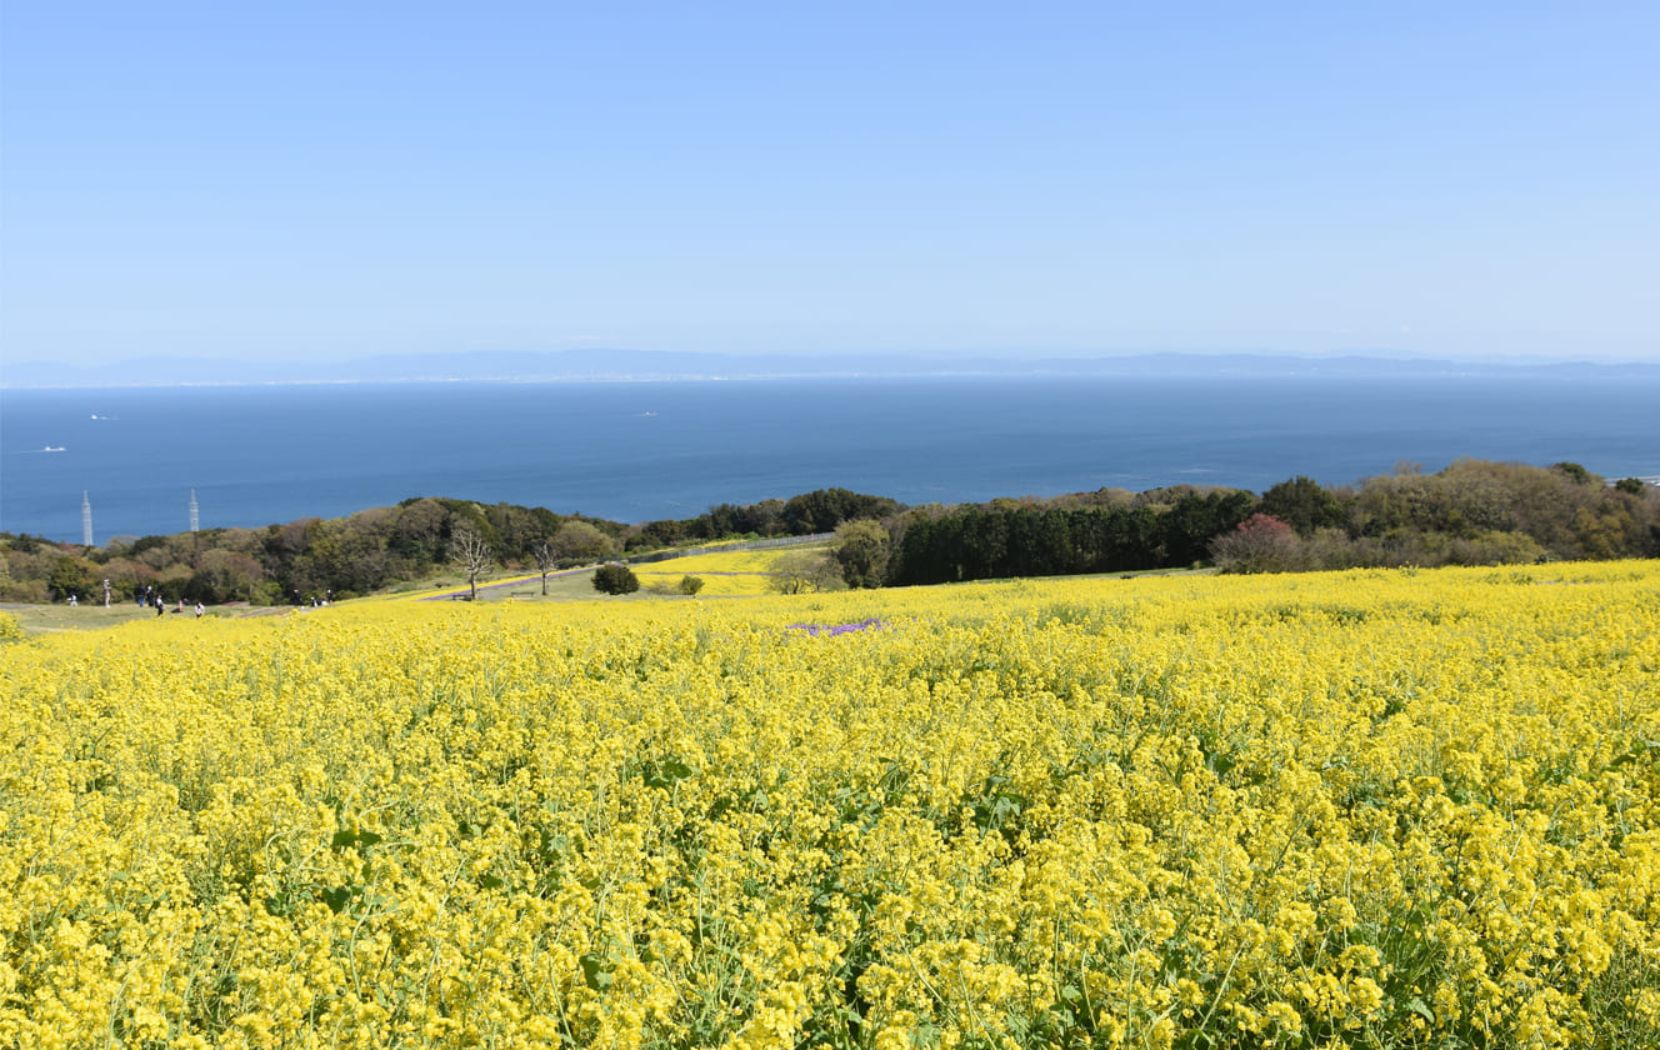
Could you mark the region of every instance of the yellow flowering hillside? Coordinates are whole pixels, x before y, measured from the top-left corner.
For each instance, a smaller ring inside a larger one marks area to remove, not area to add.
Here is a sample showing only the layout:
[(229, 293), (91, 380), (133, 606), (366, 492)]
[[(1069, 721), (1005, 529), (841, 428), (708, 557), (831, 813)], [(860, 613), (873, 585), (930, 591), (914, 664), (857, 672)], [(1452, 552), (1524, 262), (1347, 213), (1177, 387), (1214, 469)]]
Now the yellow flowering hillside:
[(685, 575), (696, 575), (704, 581), (703, 594), (714, 596), (750, 596), (764, 594), (772, 590), (770, 583), (781, 563), (806, 551), (821, 553), (824, 547), (796, 547), (760, 550), (720, 551), (691, 555), (635, 566), (634, 571), (644, 586), (671, 588)]
[(107, 631), (0, 644), (0, 1046), (127, 1047), (1258, 1047), (1642, 1047), (1660, 1043), (1660, 565), (1620, 563), (1496, 570), (1031, 582), (712, 603), (364, 604), (258, 621), (145, 622)]

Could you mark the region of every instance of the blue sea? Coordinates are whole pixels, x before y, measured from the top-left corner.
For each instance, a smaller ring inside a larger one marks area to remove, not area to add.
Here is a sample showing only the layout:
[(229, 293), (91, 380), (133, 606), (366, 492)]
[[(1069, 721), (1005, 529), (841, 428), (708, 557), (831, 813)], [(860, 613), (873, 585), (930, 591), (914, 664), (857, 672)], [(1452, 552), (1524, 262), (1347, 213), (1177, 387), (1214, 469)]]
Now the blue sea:
[(1190, 483), (1264, 488), (1297, 473), (1341, 484), (1412, 461), (1431, 471), (1466, 456), (1544, 464), (1569, 459), (1610, 477), (1660, 474), (1660, 382), (1529, 378), (1366, 380), (1321, 378), (1202, 381), (1187, 379), (877, 379), (630, 383), (320, 385), (0, 392), (0, 530), (79, 540), (83, 490), (94, 507), (95, 540), (184, 530), (190, 489), (198, 494), (202, 527), (259, 525), (306, 516), (333, 516), (426, 494), (514, 502), (629, 521), (690, 516), (717, 502), (748, 502), (832, 485), (887, 495), (912, 504)]

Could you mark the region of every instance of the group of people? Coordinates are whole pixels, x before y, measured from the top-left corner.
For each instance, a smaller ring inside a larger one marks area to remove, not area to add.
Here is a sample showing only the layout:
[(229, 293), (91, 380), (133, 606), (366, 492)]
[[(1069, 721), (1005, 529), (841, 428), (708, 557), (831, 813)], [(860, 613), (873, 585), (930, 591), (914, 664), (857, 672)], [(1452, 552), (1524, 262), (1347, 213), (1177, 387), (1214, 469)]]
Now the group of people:
[[(135, 591), (135, 601), (141, 608), (154, 607), (157, 617), (166, 613), (166, 603), (159, 589), (146, 584), (141, 590)], [(200, 618), (206, 613), (205, 605), (198, 600), (193, 608), (196, 618)], [(185, 611), (185, 602), (181, 597), (177, 602), (175, 613), (182, 615)]]
[[(156, 615), (161, 616), (167, 612), (167, 603), (158, 588), (146, 584), (142, 589), (136, 589), (134, 595), (136, 604), (141, 608), (154, 608)], [(201, 601), (197, 601), (191, 609), (198, 620), (206, 614), (206, 607)], [(72, 608), (80, 606), (79, 595), (71, 592), (65, 599), (66, 604)], [(184, 599), (180, 597), (173, 612), (180, 615), (185, 614), (186, 606)], [(107, 608), (110, 602), (110, 584), (106, 579), (104, 601)], [(321, 604), (328, 605), (326, 600)]]

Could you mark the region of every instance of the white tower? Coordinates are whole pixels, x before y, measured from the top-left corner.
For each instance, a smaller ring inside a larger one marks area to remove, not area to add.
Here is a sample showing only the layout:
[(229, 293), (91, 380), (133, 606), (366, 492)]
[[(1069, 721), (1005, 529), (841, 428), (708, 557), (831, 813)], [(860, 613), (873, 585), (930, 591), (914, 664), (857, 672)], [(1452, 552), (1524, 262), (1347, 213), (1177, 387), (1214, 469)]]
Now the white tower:
[(193, 487), (190, 491), (189, 508), (189, 531), (193, 533), (199, 531), (199, 509), (195, 491)]
[(84, 546), (90, 547), (94, 545), (94, 539), (92, 519), (92, 512), (88, 492), (83, 489), (82, 516), (82, 542)]

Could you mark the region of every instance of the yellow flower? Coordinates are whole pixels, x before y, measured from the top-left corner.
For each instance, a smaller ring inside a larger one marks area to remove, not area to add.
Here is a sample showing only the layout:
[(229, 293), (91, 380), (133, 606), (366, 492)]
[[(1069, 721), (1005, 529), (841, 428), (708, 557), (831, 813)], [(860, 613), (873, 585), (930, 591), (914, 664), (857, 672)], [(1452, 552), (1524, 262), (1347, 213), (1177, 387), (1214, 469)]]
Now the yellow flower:
[[(1108, 1045), (1660, 1045), (1660, 777), (1660, 563), (1604, 563), (1422, 572), (1038, 581), (724, 601), (449, 607), (391, 600), (344, 604), (302, 617), (134, 625), (4, 645), (0, 660), (0, 1046), (350, 1047), (987, 1046)], [(871, 622), (882, 627), (813, 638), (788, 625)]]

